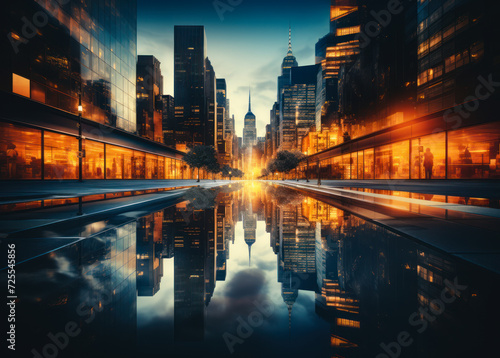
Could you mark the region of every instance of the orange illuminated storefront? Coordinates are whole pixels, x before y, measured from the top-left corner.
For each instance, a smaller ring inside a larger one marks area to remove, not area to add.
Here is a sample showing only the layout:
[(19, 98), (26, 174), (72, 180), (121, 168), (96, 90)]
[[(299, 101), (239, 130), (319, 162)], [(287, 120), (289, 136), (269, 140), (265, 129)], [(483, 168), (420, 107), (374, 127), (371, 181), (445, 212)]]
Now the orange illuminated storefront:
[[(322, 179), (477, 179), (500, 179), (500, 122), (494, 122), (457, 129), (445, 130), (435, 133), (426, 134), (417, 127), (425, 127), (420, 124), (414, 126), (386, 132), (371, 138), (362, 138), (335, 147), (311, 156), (299, 166), (301, 178), (305, 178), (307, 170), (309, 178), (317, 178), (318, 169), (317, 164), (319, 160), (320, 174)], [(403, 140), (397, 140), (400, 136), (410, 138)], [(411, 135), (420, 131), (423, 135)]]
[[(4, 122), (0, 122), (0, 180), (16, 180), (23, 179), (45, 180), (79, 179), (78, 137), (52, 131), (37, 129), (26, 126)], [(95, 140), (83, 139), (83, 146), (85, 156), (83, 160), (83, 179), (192, 179), (192, 170), (181, 160), (101, 142)]]

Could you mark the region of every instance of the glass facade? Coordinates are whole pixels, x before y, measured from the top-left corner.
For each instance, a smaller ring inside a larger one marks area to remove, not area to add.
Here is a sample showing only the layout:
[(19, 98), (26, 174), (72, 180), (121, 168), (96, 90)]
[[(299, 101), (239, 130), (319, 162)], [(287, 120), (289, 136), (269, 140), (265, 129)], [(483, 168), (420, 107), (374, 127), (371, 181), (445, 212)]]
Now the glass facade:
[[(402, 141), (377, 146), (359, 151), (333, 156), (320, 161), (320, 174), (322, 179), (469, 179), (500, 179), (500, 128), (497, 123), (491, 123), (417, 137)], [(317, 177), (317, 160), (310, 158), (308, 175), (311, 179)], [(300, 165), (301, 177), (305, 179), (306, 163)]]
[[(0, 122), (0, 180), (35, 179), (61, 180), (66, 179), (78, 179), (79, 172), (78, 141), (77, 137), (53, 132)], [(192, 179), (194, 173), (183, 161), (153, 154), (86, 139), (82, 142), (85, 155), (83, 159), (83, 179)], [(204, 171), (200, 171), (202, 177), (205, 175)]]
[[(6, 65), (0, 69), (0, 88), (77, 115), (78, 99), (81, 93), (84, 118), (114, 126), (133, 133), (136, 129), (136, 17), (136, 0), (110, 1), (88, 0), (78, 1), (20, 0), (11, 3), (4, 11), (9, 12), (1, 26), (2, 33), (6, 33), (13, 48), (2, 55), (6, 57)], [(26, 31), (21, 18), (29, 20), (36, 29), (35, 33)]]

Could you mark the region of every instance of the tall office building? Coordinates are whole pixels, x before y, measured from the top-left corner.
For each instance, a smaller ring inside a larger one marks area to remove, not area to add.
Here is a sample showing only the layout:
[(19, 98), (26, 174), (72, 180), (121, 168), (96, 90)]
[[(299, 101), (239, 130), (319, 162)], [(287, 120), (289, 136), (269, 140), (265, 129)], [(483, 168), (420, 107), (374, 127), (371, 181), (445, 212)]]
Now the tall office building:
[(255, 145), (257, 141), (256, 120), (256, 116), (252, 113), (251, 108), (251, 95), (249, 91), (249, 104), (248, 111), (244, 118), (243, 141), (243, 148), (250, 148)]
[[(180, 168), (181, 153), (138, 135), (136, 108), (137, 13), (135, 0), (104, 2), (95, 0), (81, 1), (44, 1), (18, 0), (4, 7), (0, 30), (5, 35), (1, 43), (0, 76), (0, 180), (65, 180), (84, 179), (163, 179), (169, 175), (180, 179), (181, 171), (164, 170), (172, 163)], [(31, 20), (35, 18), (40, 19), (44, 25), (38, 27), (37, 31), (23, 31), (23, 19)], [(14, 148), (17, 153), (15, 166), (4, 159), (7, 148)], [(79, 127), (84, 137), (79, 141)]]
[(206, 81), (207, 70), (206, 65), (207, 61), (206, 34), (203, 26), (174, 26), (174, 92), (177, 148), (184, 151), (189, 146), (204, 145), (206, 140), (209, 130), (207, 121), (208, 117)]
[(284, 87), (285, 86), (290, 84), (290, 76), (292, 67), (297, 67), (298, 63), (292, 51), (291, 34), (291, 26), (289, 29), (289, 34), (288, 49), (287, 54), (284, 58), (282, 62), (281, 69), (281, 74), (278, 78), (278, 89), (277, 98), (278, 104), (281, 100), (281, 97)]
[[(19, 0), (10, 4), (3, 10), (7, 13), (1, 25), (2, 33), (7, 34), (6, 50), (3, 54), (0, 69), (0, 90), (13, 93), (70, 113), (77, 114), (79, 95), (82, 95), (83, 117), (104, 124), (111, 125), (130, 132), (136, 131), (136, 21), (137, 13), (135, 0), (131, 0), (102, 4), (96, 0), (61, 5), (57, 2)], [(39, 15), (40, 19), (47, 18), (47, 24), (37, 29), (34, 34), (23, 30), (22, 18), (33, 19)]]
[(175, 148), (175, 109), (174, 98), (170, 95), (163, 95), (162, 98), (163, 103), (162, 114), (162, 127), (164, 144), (170, 147)]
[(136, 85), (137, 95), (137, 128), (140, 135), (153, 141), (163, 142), (163, 132), (162, 128), (163, 114), (163, 76), (161, 75), (160, 62), (153, 56), (139, 55), (137, 61), (137, 81)]
[(357, 0), (332, 0), (330, 11), (330, 32), (316, 43), (316, 63), (322, 66), (322, 76), (318, 78), (316, 110), (316, 127), (318, 131), (323, 126), (328, 127), (334, 122), (338, 121), (339, 99), (338, 79), (341, 68), (346, 65), (351, 64), (359, 53), (359, 41), (360, 25)]
[(206, 112), (205, 133), (204, 144), (216, 147), (216, 132), (217, 128), (216, 115), (217, 110), (216, 95), (216, 78), (214, 69), (209, 59), (207, 57), (206, 62), (205, 92), (206, 106)]
[(291, 69), (291, 79), (289, 85), (284, 86), (280, 108), (279, 135), (280, 137), (279, 150), (291, 150), (296, 149), (301, 150), (302, 139), (308, 132), (311, 126), (315, 126), (316, 116), (316, 88), (318, 73), (320, 69), (320, 65), (305, 66), (295, 67)]

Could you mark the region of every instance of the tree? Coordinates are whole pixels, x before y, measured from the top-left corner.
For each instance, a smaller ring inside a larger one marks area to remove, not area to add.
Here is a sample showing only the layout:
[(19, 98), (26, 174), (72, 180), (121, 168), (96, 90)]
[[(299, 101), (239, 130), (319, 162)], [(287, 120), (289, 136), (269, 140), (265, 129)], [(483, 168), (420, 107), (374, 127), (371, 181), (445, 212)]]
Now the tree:
[(277, 172), (288, 174), (292, 169), (293, 170), (297, 168), (299, 164), (305, 157), (301, 152), (291, 152), (286, 150), (278, 152), (276, 158), (269, 163), (267, 170), (272, 173)]
[(233, 169), (228, 165), (226, 163), (221, 169), (221, 175), (226, 178), (227, 177), (229, 177), (232, 173)]
[(206, 168), (208, 172), (212, 173), (213, 180), (215, 181), (215, 175), (221, 172), (221, 168), (218, 162), (216, 161), (217, 162), (210, 163), (210, 165)]
[(240, 178), (244, 176), (244, 171), (243, 173), (240, 169), (234, 168), (232, 169), (232, 173), (231, 175), (235, 177)]
[(200, 182), (200, 169), (203, 168), (210, 170), (209, 168), (213, 168), (215, 171), (215, 165), (218, 165), (216, 152), (214, 146), (196, 146), (183, 156), (183, 159), (190, 167), (198, 169), (198, 178), (197, 182)]

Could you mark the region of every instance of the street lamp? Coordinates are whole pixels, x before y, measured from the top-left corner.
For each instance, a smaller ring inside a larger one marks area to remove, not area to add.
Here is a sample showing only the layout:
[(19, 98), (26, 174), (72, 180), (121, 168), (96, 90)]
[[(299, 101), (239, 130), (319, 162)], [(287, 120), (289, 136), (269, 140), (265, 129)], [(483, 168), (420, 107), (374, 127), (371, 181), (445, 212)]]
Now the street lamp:
[(79, 115), (78, 128), (79, 136), (78, 135), (79, 142), (79, 151), (78, 155), (79, 161), (79, 182), (83, 182), (83, 156), (84, 158), (83, 149), (82, 127), (82, 114), (83, 110), (81, 94), (80, 92), (79, 97), (78, 113)]
[(231, 182), (231, 179), (232, 171), (229, 171), (229, 176)]

